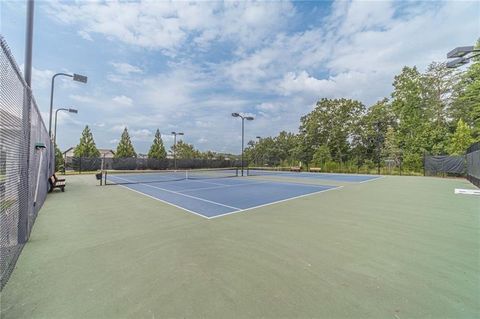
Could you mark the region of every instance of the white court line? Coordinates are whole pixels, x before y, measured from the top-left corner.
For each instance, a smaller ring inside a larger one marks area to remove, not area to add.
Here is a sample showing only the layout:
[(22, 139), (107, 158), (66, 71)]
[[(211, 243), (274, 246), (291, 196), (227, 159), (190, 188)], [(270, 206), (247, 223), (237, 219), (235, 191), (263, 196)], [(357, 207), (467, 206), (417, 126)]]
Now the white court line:
[(237, 184), (233, 184), (235, 185), (229, 184), (218, 184), (223, 186), (210, 187), (200, 188), (188, 188), (180, 191), (183, 192), (190, 191), (205, 190), (218, 189), (232, 187), (247, 186), (259, 184), (271, 183), (273, 182), (267, 181), (263, 182), (249, 183)]
[(158, 198), (147, 194), (143, 192), (135, 190), (124, 185), (117, 184), (117, 186), (123, 187), (129, 190), (142, 195), (161, 202), (172, 206), (188, 212), (201, 217), (208, 219), (210, 218), (206, 216), (196, 212), (177, 205), (172, 203)]
[(281, 200), (251, 207), (237, 211), (216, 215), (211, 217), (207, 217), (208, 219), (212, 219), (238, 213), (247, 211), (262, 207), (284, 202), (300, 198), (317, 194), (329, 191), (336, 190), (343, 188), (345, 186), (337, 186), (339, 187), (335, 187), (328, 189), (315, 192), (301, 195)]
[[(301, 174), (301, 176), (316, 176), (327, 175), (348, 176), (352, 176), (352, 177), (356, 176), (367, 177), (375, 177), (373, 178), (365, 181), (357, 182), (356, 183), (361, 183), (385, 177), (385, 176), (378, 175), (362, 174), (356, 174), (340, 173), (336, 173), (318, 172), (320, 173), (312, 172), (300, 172), (280, 171), (273, 171), (280, 174), (276, 174), (254, 175), (246, 175), (251, 177), (260, 176), (278, 176), (282, 174), (285, 175), (294, 176), (297, 174)], [(355, 183), (355, 181), (345, 181), (348, 182), (353, 182)], [(343, 181), (341, 180), (336, 180), (341, 182)]]
[[(171, 193), (179, 195), (197, 200), (206, 202), (220, 206), (221, 206), (237, 210), (241, 210), (241, 208), (231, 206), (212, 201), (198, 197), (190, 195), (179, 193), (181, 192), (174, 191), (159, 187), (154, 186), (144, 183), (138, 183), (138, 184), (157, 189), (165, 191)], [(123, 179), (119, 177), (117, 177), (115, 178), (121, 179)]]
[(378, 176), (378, 177), (367, 180), (360, 182), (356, 183), (359, 184), (360, 184), (373, 181), (380, 179), (385, 178), (385, 176)]

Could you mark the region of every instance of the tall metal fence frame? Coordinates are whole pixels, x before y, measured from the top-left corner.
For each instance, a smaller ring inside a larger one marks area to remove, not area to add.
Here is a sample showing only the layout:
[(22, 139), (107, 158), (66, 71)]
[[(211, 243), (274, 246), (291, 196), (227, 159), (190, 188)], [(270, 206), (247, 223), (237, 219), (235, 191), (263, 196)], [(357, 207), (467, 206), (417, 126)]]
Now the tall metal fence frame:
[(48, 179), (54, 172), (54, 148), (30, 87), (26, 83), (4, 38), (0, 35), (0, 290), (4, 287), (8, 280), (24, 245), (28, 241), (35, 220), (46, 198), (48, 190)]
[(466, 156), (467, 166), (467, 178), (471, 183), (480, 188), (480, 141), (471, 145), (467, 150)]

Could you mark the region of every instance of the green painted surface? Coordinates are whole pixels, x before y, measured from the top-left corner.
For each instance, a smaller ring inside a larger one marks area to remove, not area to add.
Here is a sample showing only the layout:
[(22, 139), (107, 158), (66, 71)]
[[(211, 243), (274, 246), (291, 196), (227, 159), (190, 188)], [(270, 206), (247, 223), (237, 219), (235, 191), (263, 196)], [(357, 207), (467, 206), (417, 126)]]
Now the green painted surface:
[(66, 193), (57, 192), (49, 196), (35, 224), (31, 239), (24, 249), (12, 277), (2, 293), (1, 318), (308, 318), (480, 318), (480, 197), (453, 194), (455, 187), (473, 188), (468, 182), (460, 180), (414, 177), (389, 177), (363, 184), (345, 184), (344, 188), (216, 219), (207, 220), (117, 186), (103, 187), (95, 186), (94, 176), (68, 176)]

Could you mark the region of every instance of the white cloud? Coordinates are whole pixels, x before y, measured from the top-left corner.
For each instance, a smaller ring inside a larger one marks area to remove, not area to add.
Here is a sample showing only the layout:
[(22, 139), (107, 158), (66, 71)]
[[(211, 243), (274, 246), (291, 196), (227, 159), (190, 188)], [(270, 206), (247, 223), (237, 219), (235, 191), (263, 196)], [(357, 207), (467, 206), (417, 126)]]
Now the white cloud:
[(134, 101), (130, 98), (124, 95), (120, 95), (122, 96), (116, 96), (112, 98), (112, 102), (113, 101), (117, 104), (125, 106), (131, 106), (133, 102)]
[(147, 129), (139, 129), (137, 130), (133, 130), (129, 131), (132, 141), (150, 141), (153, 137), (154, 133), (151, 131)]
[[(327, 13), (303, 22), (303, 12), (295, 10), (295, 4), (272, 2), (241, 3), (133, 2), (64, 2), (46, 4), (53, 17), (62, 23), (73, 26), (83, 38), (90, 37), (99, 42), (106, 40), (120, 55), (106, 58), (111, 62), (106, 77), (111, 83), (105, 93), (99, 89), (88, 95), (70, 95), (92, 118), (94, 122), (105, 122), (105, 141), (128, 125), (137, 144), (146, 147), (151, 138), (150, 134), (158, 128), (165, 134), (173, 130), (184, 131), (186, 141), (199, 143), (202, 149), (238, 151), (238, 145), (230, 143), (239, 139), (240, 122), (230, 116), (230, 112), (242, 112), (254, 115), (256, 119), (247, 126), (247, 140), (275, 134), (282, 130), (297, 130), (300, 117), (311, 110), (318, 99), (347, 97), (357, 99), (368, 105), (391, 94), (393, 77), (400, 72), (403, 65), (418, 66), (421, 71), (431, 62), (444, 60), (446, 52), (457, 45), (472, 45), (480, 31), (478, 16), (480, 2), (397, 2), (335, 1)], [(129, 112), (119, 112), (119, 105), (129, 106)], [(163, 135), (164, 140), (171, 144), (171, 136)], [(135, 65), (121, 61), (135, 61)]]
[(128, 126), (125, 124), (119, 124), (112, 126), (110, 130), (113, 132), (118, 132), (120, 133), (124, 131), (124, 129)]
[(136, 66), (126, 63), (114, 62), (109, 63), (115, 68), (115, 72), (116, 72), (123, 75), (128, 75), (132, 73), (143, 73), (143, 70)]
[(199, 3), (187, 2), (170, 2), (145, 1), (141, 2), (77, 2), (73, 3), (57, 2), (50, 3), (46, 10), (51, 17), (64, 24), (73, 24), (80, 28), (79, 34), (85, 38), (94, 33), (100, 34), (110, 39), (141, 47), (159, 49), (166, 53), (173, 53), (184, 45), (195, 44), (202, 46), (208, 46), (213, 40), (232, 41), (238, 41), (244, 46), (250, 47), (270, 37), (273, 30), (281, 30), (286, 28), (288, 22), (295, 14), (294, 6), (288, 2), (277, 3), (259, 2), (203, 2)]

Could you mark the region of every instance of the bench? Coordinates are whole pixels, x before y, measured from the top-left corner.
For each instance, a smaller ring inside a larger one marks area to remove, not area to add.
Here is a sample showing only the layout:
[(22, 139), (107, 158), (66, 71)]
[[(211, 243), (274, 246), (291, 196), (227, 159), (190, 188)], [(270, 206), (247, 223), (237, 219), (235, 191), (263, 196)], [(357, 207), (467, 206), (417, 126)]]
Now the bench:
[(321, 172), (321, 168), (315, 167), (313, 167), (308, 170), (311, 172)]
[(49, 192), (51, 192), (56, 188), (60, 188), (62, 192), (64, 192), (66, 184), (66, 183), (65, 179), (58, 179), (55, 174), (49, 178), (49, 182), (50, 186)]
[(290, 171), (293, 172), (300, 172), (301, 171), (301, 167), (290, 167)]
[(65, 178), (58, 178), (54, 172), (53, 177), (54, 177), (56, 181), (64, 182), (65, 180)]

